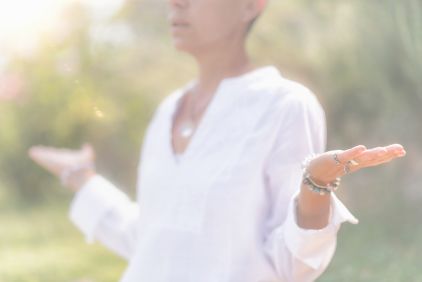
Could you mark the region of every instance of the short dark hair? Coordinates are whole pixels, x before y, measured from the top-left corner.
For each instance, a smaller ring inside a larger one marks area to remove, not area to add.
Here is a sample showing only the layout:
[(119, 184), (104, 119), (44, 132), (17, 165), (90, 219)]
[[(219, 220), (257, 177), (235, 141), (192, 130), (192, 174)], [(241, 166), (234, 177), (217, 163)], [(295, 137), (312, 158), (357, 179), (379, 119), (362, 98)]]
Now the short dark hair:
[(250, 33), (252, 29), (260, 15), (258, 15), (250, 21), (247, 27), (245, 36), (248, 36)]

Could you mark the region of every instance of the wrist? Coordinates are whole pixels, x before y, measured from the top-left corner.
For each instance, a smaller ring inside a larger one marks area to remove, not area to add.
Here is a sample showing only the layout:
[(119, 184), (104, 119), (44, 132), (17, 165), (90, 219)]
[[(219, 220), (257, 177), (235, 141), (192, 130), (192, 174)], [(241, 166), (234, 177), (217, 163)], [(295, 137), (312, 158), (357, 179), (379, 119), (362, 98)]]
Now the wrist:
[(331, 193), (321, 195), (316, 193), (309, 190), (308, 187), (302, 186), (302, 187), (297, 199), (296, 210), (298, 224), (301, 228), (312, 229), (320, 229), (326, 226), (328, 222), (329, 218), (330, 202)]
[(68, 184), (67, 186), (74, 192), (78, 192), (90, 179), (96, 175), (96, 171), (91, 169), (86, 169), (88, 170), (82, 170), (78, 172), (73, 174), (69, 177)]
[(69, 188), (75, 192), (79, 191), (81, 187), (93, 177), (96, 173), (94, 164), (86, 164), (82, 165), (77, 165), (69, 168), (61, 172), (60, 178), (62, 185)]
[(341, 179), (338, 177), (333, 180), (328, 178), (325, 179), (319, 176), (315, 177), (313, 170), (312, 161), (320, 156), (313, 154), (306, 158), (302, 164), (303, 172), (302, 182), (309, 190), (315, 194), (324, 195), (329, 194), (332, 192), (337, 190), (340, 184)]

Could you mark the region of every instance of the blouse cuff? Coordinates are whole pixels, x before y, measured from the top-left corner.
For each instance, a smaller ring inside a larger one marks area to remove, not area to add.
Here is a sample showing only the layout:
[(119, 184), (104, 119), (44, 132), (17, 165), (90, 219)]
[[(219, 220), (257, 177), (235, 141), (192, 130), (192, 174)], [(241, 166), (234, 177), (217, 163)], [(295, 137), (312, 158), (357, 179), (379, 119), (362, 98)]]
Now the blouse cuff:
[(337, 197), (334, 193), (331, 193), (330, 200), (330, 212), (328, 225), (321, 229), (305, 229), (298, 226), (297, 221), (297, 215), (296, 211), (297, 201), (300, 190), (298, 190), (292, 197), (289, 204), (288, 214), (286, 219), (285, 228), (283, 228), (286, 244), (293, 256), (301, 260), (314, 269), (318, 269), (327, 261), (327, 256), (323, 252), (332, 251), (335, 249), (337, 232), (343, 222), (347, 221), (353, 224), (357, 224), (358, 220), (351, 213)]
[(97, 174), (92, 177), (76, 192), (74, 197), (71, 202), (69, 214), (68, 215), (70, 219), (84, 234), (86, 243), (90, 244), (94, 243), (94, 235), (95, 229), (101, 218), (106, 212), (114, 206), (122, 204), (125, 205), (130, 203), (129, 199), (126, 194), (125, 194), (103, 177)]

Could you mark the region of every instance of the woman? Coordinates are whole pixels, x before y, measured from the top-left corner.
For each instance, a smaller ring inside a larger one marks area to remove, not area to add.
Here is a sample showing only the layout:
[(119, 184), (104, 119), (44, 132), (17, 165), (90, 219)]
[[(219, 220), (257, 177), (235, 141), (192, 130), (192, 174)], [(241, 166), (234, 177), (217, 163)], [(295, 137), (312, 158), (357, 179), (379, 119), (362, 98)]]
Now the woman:
[(31, 148), (29, 156), (57, 176), (76, 193), (71, 205), (70, 218), (84, 233), (88, 242), (99, 241), (130, 262), (121, 280), (125, 282), (243, 282), (314, 281), (326, 269), (334, 253), (338, 229), (343, 222), (357, 223), (357, 219), (350, 213), (334, 194), (341, 176), (363, 168), (382, 164), (405, 155), (403, 147), (397, 144), (369, 149), (361, 145), (350, 149), (325, 152), (326, 133), (324, 112), (314, 94), (302, 84), (284, 78), (274, 66), (257, 67), (252, 64), (245, 48), (246, 37), (251, 27), (266, 5), (266, 0), (169, 0), (169, 19), (173, 41), (176, 48), (193, 56), (198, 66), (198, 77), (172, 93), (161, 102), (148, 125), (140, 157), (137, 201), (133, 202), (111, 183), (94, 171), (94, 150), (87, 144), (79, 151), (50, 148), (39, 146)]

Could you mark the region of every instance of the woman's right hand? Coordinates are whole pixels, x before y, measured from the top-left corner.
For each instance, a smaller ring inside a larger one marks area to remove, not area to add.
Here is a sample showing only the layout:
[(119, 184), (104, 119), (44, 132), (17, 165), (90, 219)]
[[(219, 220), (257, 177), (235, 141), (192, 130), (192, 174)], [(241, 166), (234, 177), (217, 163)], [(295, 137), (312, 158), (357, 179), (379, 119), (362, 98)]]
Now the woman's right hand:
[[(28, 151), (29, 157), (42, 167), (54, 175), (62, 180), (62, 184), (67, 187), (76, 192), (94, 175), (96, 174), (94, 166), (95, 160), (95, 154), (91, 144), (84, 144), (79, 150), (75, 150), (42, 146), (32, 146)], [(76, 171), (75, 168), (82, 168)]]
[(334, 181), (337, 177), (341, 177), (348, 173), (352, 173), (365, 168), (377, 166), (390, 162), (397, 158), (403, 157), (406, 155), (406, 151), (401, 144), (392, 144), (387, 146), (368, 149), (363, 145), (356, 146), (346, 150), (339, 150), (329, 151), (321, 154), (313, 160), (311, 162), (309, 166), (309, 171), (315, 181), (321, 185), (325, 185)]

